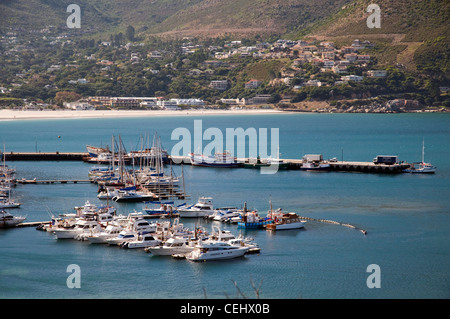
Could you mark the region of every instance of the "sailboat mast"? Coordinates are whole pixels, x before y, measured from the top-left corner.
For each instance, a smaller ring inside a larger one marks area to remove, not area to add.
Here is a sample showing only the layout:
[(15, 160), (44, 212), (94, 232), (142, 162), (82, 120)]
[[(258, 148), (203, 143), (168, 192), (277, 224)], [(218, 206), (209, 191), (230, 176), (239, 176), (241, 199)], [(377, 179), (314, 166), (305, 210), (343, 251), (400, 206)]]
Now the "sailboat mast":
[(424, 149), (425, 151), (424, 143), (424, 139), (423, 139), (422, 154), (422, 163), (424, 163)]

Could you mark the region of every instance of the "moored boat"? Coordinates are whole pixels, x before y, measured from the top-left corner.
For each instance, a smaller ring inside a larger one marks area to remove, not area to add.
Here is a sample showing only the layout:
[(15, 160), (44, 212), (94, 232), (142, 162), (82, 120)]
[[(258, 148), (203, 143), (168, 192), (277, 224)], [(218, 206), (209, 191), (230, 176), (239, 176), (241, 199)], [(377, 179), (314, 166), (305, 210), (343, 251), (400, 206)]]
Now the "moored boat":
[(215, 153), (214, 156), (209, 156), (201, 154), (197, 154), (191, 153), (190, 156), (191, 164), (194, 166), (219, 167), (217, 168), (230, 168), (237, 167), (241, 166), (241, 163), (237, 162), (236, 158), (231, 155), (228, 151), (221, 153)]
[(0, 209), (3, 208), (19, 208), (21, 204), (21, 203), (15, 201), (15, 200), (8, 199), (4, 198), (6, 199), (0, 200)]
[(261, 229), (265, 227), (267, 225), (273, 222), (273, 220), (269, 217), (261, 217), (256, 210), (251, 211), (247, 211), (247, 207), (245, 202), (243, 212), (240, 219), (237, 223), (238, 224), (238, 228), (255, 229)]
[(329, 171), (331, 167), (330, 164), (326, 163), (318, 163), (314, 162), (310, 161), (312, 162), (307, 162), (303, 163), (300, 169), (302, 170), (311, 171)]
[(176, 254), (186, 254), (192, 251), (194, 248), (193, 242), (188, 239), (184, 237), (170, 237), (162, 246), (150, 247), (145, 249), (145, 251), (151, 253), (156, 256), (170, 256)]
[(126, 248), (130, 249), (143, 248), (154, 247), (158, 246), (162, 244), (162, 241), (156, 238), (151, 234), (145, 234), (141, 235), (138, 235), (137, 239), (133, 240), (127, 241), (120, 245), (121, 248)]
[(429, 174), (433, 174), (436, 172), (437, 168), (431, 164), (424, 161), (424, 155), (425, 149), (424, 142), (423, 140), (422, 153), (422, 161), (420, 162), (415, 162), (411, 164), (409, 168), (403, 170), (404, 173), (416, 173)]
[(275, 214), (272, 216), (273, 220), (273, 223), (266, 225), (266, 230), (270, 230), (274, 231), (277, 230), (281, 230), (298, 229), (303, 228), (306, 221), (302, 220), (301, 219), (296, 213), (291, 212), (289, 213), (285, 213)]
[(9, 228), (14, 227), (23, 222), (26, 218), (27, 217), (19, 216), (14, 216), (8, 212), (4, 210), (0, 210), (0, 228)]
[(100, 154), (105, 153), (110, 153), (110, 151), (108, 147), (98, 147), (90, 145), (88, 145), (87, 144), (86, 149), (88, 152), (90, 157), (96, 157)]
[(205, 241), (199, 243), (191, 252), (186, 255), (186, 259), (192, 261), (205, 261), (220, 260), (236, 258), (241, 257), (250, 249), (244, 246), (243, 247), (230, 244), (230, 243), (222, 241)]
[(192, 218), (203, 217), (207, 216), (212, 215), (215, 211), (213, 207), (212, 198), (210, 197), (200, 197), (197, 203), (193, 206), (188, 208), (182, 207), (178, 207), (178, 212), (180, 217), (188, 217)]

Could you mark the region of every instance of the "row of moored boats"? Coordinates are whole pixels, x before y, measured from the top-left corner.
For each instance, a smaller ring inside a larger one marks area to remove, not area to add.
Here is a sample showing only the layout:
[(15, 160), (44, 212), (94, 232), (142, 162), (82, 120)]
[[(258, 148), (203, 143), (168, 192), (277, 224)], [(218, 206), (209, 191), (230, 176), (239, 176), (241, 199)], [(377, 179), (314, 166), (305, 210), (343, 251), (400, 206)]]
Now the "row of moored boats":
[(168, 220), (164, 219), (149, 222), (142, 213), (135, 212), (127, 215), (116, 215), (114, 207), (98, 207), (87, 201), (83, 207), (77, 207), (75, 214), (65, 214), (53, 218), (50, 224), (40, 226), (39, 228), (55, 235), (56, 239), (76, 239), (82, 241), (87, 241), (92, 244), (101, 244), (119, 246), (123, 248), (140, 248), (154, 255), (174, 256), (176, 258), (184, 258), (194, 261), (202, 261), (234, 258), (249, 253), (259, 252), (259, 246), (250, 238), (245, 238), (241, 236), (234, 236), (230, 231), (220, 230), (217, 226), (213, 226), (213, 230), (210, 234), (203, 228), (198, 227), (194, 230), (190, 230), (180, 223), (178, 218)]

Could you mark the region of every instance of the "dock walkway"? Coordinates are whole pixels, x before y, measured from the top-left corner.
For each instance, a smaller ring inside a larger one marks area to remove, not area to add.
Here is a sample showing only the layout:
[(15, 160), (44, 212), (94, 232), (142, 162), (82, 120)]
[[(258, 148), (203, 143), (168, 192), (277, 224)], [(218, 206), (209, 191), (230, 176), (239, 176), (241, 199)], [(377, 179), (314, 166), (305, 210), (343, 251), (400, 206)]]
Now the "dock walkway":
[[(400, 173), (405, 169), (411, 166), (407, 163), (397, 163), (392, 165), (382, 164), (374, 164), (373, 162), (341, 161), (337, 161), (335, 162), (327, 162), (330, 166), (330, 171), (362, 172), (371, 173)], [(23, 153), (19, 152), (4, 152), (6, 162), (7, 161), (82, 161), (84, 156), (88, 156), (88, 153), (78, 152), (43, 152), (45, 153), (37, 152), (38, 153), (28, 152)], [(284, 162), (288, 164), (287, 170), (297, 170), (301, 169), (303, 162), (301, 159), (283, 159)], [(186, 156), (169, 156), (169, 159), (172, 164), (180, 164), (191, 165), (190, 158)], [(80, 181), (37, 181), (37, 183), (76, 183), (91, 182), (86, 180)], [(239, 158), (236, 160), (243, 165), (244, 163), (248, 163), (249, 159)], [(33, 180), (19, 181), (18, 179), (17, 183), (24, 183), (28, 184), (35, 183)]]

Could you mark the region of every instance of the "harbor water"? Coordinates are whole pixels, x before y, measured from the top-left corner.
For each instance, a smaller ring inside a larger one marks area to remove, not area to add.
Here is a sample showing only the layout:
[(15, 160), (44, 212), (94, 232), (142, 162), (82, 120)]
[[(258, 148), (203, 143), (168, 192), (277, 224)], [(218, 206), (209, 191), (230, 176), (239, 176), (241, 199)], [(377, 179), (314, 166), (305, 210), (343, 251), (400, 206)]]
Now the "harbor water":
[[(437, 166), (436, 174), (385, 174), (346, 172), (310, 172), (295, 170), (281, 170), (274, 174), (263, 174), (257, 169), (226, 169), (173, 165), (172, 170), (180, 177), (183, 171), (188, 203), (194, 204), (200, 196), (212, 197), (215, 207), (227, 206), (248, 207), (266, 213), (271, 199), (273, 207), (315, 219), (306, 222), (304, 229), (275, 232), (239, 229), (233, 224), (217, 224), (223, 229), (253, 237), (262, 249), (260, 253), (231, 260), (197, 263), (152, 255), (141, 250), (129, 250), (74, 240), (57, 240), (52, 234), (27, 227), (12, 229), (0, 229), (0, 298), (140, 298), (189, 299), (241, 297), (234, 284), (249, 298), (256, 298), (252, 284), (261, 285), (259, 297), (277, 299), (309, 299), (450, 298), (450, 114), (262, 114), (258, 115), (187, 116), (148, 118), (40, 120), (0, 121), (0, 141), (6, 152), (84, 152), (86, 145), (110, 145), (112, 135), (121, 136), (124, 146), (129, 150), (140, 149), (140, 136), (158, 134), (165, 149), (170, 151), (178, 141), (170, 139), (174, 128), (186, 128), (193, 133), (194, 120), (202, 120), (203, 130), (213, 126), (225, 133), (226, 128), (279, 128), (279, 158), (299, 159), (306, 154), (322, 154), (325, 159), (334, 157), (350, 161), (371, 161), (376, 155), (396, 155), (403, 161), (416, 162), (421, 160), (423, 140), (425, 144), (425, 161)], [(51, 220), (49, 215), (72, 212), (75, 206), (82, 206), (86, 200), (96, 204), (106, 203), (97, 199), (97, 184), (39, 184), (15, 186), (13, 196), (22, 203), (22, 207), (9, 211), (15, 215), (27, 215), (27, 222)], [(16, 179), (85, 180), (92, 165), (84, 162), (13, 161), (6, 163), (17, 170)], [(66, 283), (68, 277), (67, 266), (77, 264), (81, 271), (81, 289), (69, 289)], [(368, 288), (368, 265), (379, 265), (379, 288)], [(113, 203), (120, 214), (143, 210), (144, 203)], [(199, 219), (180, 219), (190, 229), (202, 224), (209, 232), (216, 222)], [(354, 225), (358, 229), (317, 221), (319, 218)], [(357, 229), (367, 230), (365, 235)]]

